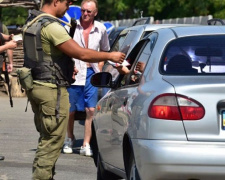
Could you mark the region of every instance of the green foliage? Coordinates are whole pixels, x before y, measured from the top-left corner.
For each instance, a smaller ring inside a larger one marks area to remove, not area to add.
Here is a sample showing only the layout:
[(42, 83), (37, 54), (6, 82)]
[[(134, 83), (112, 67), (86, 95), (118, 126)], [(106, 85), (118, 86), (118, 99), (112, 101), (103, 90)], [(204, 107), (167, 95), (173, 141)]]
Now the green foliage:
[[(98, 19), (103, 20), (111, 20), (120, 19), (135, 18), (140, 17), (140, 12), (143, 11), (143, 16), (147, 17), (148, 16), (153, 16), (155, 20), (158, 19), (160, 20), (165, 19), (181, 17), (203, 16), (210, 15), (214, 15), (212, 17), (225, 19), (225, 0), (137, 0), (98, 0), (99, 6), (99, 10)], [(75, 4), (80, 5), (79, 1)]]
[(212, 5), (211, 7), (211, 11), (215, 12), (214, 13), (213, 16), (216, 18), (220, 18), (225, 19), (225, 10), (224, 12), (225, 6), (225, 0), (210, 0), (210, 1)]
[(225, 18), (225, 12), (224, 10), (225, 6), (225, 0), (180, 0), (137, 0), (98, 0), (99, 4), (99, 19), (104, 20), (111, 20), (129, 18), (135, 18), (140, 17), (140, 12), (143, 11), (143, 16), (152, 16), (156, 19), (164, 19), (181, 17), (204, 16), (209, 14), (219, 18)]
[(2, 12), (1, 17), (1, 21), (6, 25), (23, 25), (25, 22), (28, 16), (28, 10), (24, 8), (14, 7), (10, 7), (8, 8), (2, 8), (1, 11)]
[[(105, 20), (103, 21), (121, 19), (136, 18), (140, 17), (142, 11), (144, 17), (153, 16), (155, 20), (159, 20), (172, 18), (183, 17), (202, 16), (209, 15), (213, 15), (214, 18), (220, 18), (225, 19), (225, 0), (137, 0), (98, 0), (99, 6), (99, 10), (97, 18), (99, 20)], [(13, 25), (17, 24), (19, 25), (23, 25), (28, 15), (28, 10), (24, 8), (19, 8), (13, 7), (15, 8), (9, 7), (11, 8), (0, 8), (1, 12), (1, 20), (7, 25)], [(80, 6), (81, 1), (77, 1), (74, 5)]]
[(99, 9), (98, 18), (102, 20), (114, 20), (119, 18), (120, 19), (126, 15), (125, 12), (127, 12), (127, 11), (129, 7), (124, 1), (125, 0), (98, 0), (99, 5)]

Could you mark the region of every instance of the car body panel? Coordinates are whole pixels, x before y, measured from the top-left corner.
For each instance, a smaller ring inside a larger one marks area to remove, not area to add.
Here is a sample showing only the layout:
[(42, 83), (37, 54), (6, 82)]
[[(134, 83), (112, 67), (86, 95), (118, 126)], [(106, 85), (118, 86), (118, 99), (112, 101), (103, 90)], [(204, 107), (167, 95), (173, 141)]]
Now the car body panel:
[(225, 96), (224, 98), (225, 90), (225, 77), (209, 77), (205, 78), (199, 77), (195, 77), (194, 79), (190, 77), (181, 77), (173, 78), (168, 76), (164, 78), (174, 86), (175, 90), (177, 94), (184, 94), (189, 97), (196, 100), (204, 105), (207, 104), (207, 106), (204, 106), (205, 110), (205, 116), (201, 119), (197, 121), (183, 121), (188, 139), (190, 141), (214, 141), (218, 142), (221, 141), (225, 142), (225, 131), (221, 127), (222, 122), (221, 117), (222, 119), (221, 111), (225, 109), (224, 105), (218, 108), (218, 103), (225, 101)]
[(147, 179), (164, 179), (162, 180), (171, 179), (175, 180), (188, 179), (221, 180), (225, 175), (224, 167), (225, 165), (225, 160), (224, 151), (225, 145), (224, 143), (202, 142), (175, 141), (161, 141), (138, 139), (133, 139), (132, 143), (136, 152), (135, 155), (136, 164), (138, 168), (139, 173), (142, 179), (146, 180)]
[[(153, 32), (148, 36), (140, 41), (130, 52), (127, 57), (132, 59), (132, 66), (129, 67), (130, 73), (125, 75), (120, 75), (117, 79), (113, 79), (113, 88), (102, 98), (98, 102), (93, 122), (94, 122), (98, 145), (103, 162), (109, 171), (119, 174), (126, 171), (125, 166), (126, 162), (124, 149), (126, 136), (128, 137), (131, 148), (135, 158), (135, 162), (141, 179), (220, 179), (224, 177), (225, 154), (223, 153), (225, 146), (225, 81), (225, 43), (223, 40), (225, 37), (225, 27), (219, 26), (195, 26), (191, 27), (171, 27), (159, 29)], [(200, 119), (194, 120), (184, 120), (164, 119), (150, 117), (149, 110), (156, 97), (158, 97), (165, 94), (171, 94), (176, 97), (180, 95), (186, 97), (191, 103), (193, 99), (204, 110), (204, 114)], [(167, 71), (172, 56), (177, 53), (188, 55), (192, 58), (191, 65), (195, 71), (187, 72), (181, 70), (181, 74)], [(138, 62), (144, 62), (144, 71), (135, 77), (135, 67)], [(210, 63), (201, 69), (199, 62), (209, 58), (204, 56), (210, 56)], [(172, 47), (176, 42), (182, 43), (177, 49)], [(213, 51), (205, 52), (209, 46)], [(205, 38), (209, 40), (208, 44), (204, 44)], [(192, 39), (197, 39), (198, 44), (190, 44), (196, 42)], [(208, 47), (201, 51), (201, 47)], [(214, 45), (217, 45), (214, 50)]]

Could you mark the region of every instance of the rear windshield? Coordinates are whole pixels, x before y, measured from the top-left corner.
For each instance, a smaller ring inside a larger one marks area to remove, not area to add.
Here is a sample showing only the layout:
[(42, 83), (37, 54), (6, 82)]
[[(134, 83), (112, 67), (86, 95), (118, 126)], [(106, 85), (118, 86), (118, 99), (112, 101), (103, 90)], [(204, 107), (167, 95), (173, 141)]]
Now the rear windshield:
[(225, 35), (215, 35), (213, 36), (200, 36), (180, 38), (173, 41), (168, 45), (162, 58), (161, 62), (161, 66), (163, 74), (184, 75), (191, 75), (198, 74), (205, 75), (220, 74), (225, 73)]

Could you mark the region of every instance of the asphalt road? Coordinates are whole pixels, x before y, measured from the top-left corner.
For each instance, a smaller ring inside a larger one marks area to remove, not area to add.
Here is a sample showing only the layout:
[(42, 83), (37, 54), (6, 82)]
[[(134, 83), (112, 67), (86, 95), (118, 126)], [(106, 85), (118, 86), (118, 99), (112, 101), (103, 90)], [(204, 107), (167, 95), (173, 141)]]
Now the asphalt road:
[[(27, 112), (25, 112), (26, 102), (27, 104), (27, 98), (13, 98), (14, 107), (12, 109), (10, 106), (8, 96), (5, 94), (0, 92), (0, 155), (5, 155), (5, 160), (0, 162), (0, 180), (30, 180), (32, 176), (32, 163), (37, 145), (38, 139), (38, 134), (33, 123), (33, 113), (29, 104)], [(57, 180), (92, 180), (96, 179), (96, 174), (97, 170), (95, 166), (92, 158), (78, 155), (79, 149), (82, 144), (83, 138), (83, 129), (84, 131), (83, 121), (75, 121), (75, 126), (74, 131), (77, 141), (75, 145), (74, 152), (73, 154), (61, 154), (56, 164), (56, 175), (53, 177)]]

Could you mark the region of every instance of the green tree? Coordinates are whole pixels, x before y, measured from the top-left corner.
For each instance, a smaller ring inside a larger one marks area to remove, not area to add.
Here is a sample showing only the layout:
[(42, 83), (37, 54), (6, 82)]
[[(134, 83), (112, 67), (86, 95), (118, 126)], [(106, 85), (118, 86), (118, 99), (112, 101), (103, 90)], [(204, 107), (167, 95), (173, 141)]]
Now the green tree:
[(194, 16), (207, 15), (210, 13), (209, 8), (212, 4), (209, 0), (197, 0), (199, 1), (193, 0), (166, 0), (168, 1), (160, 0), (142, 0), (136, 2), (136, 6), (140, 9), (143, 9), (145, 16), (154, 16), (156, 20), (157, 19), (164, 19), (182, 17), (189, 17)]
[(209, 15), (209, 14), (216, 18), (225, 18), (225, 0), (180, 0), (138, 0), (140, 1), (132, 0), (99, 0), (99, 18), (102, 20), (110, 20), (140, 17), (140, 12), (143, 11), (143, 16), (152, 16), (156, 19), (165, 19), (181, 17), (204, 16)]
[(25, 22), (28, 16), (28, 9), (23, 8), (19, 7), (8, 7), (6, 8), (2, 8), (1, 11), (1, 21), (6, 25), (23, 25)]
[[(99, 6), (99, 12), (97, 18), (99, 20), (107, 21), (110, 20), (123, 19), (136, 18), (140, 17), (142, 11), (144, 17), (153, 16), (155, 20), (159, 20), (172, 18), (185, 17), (200, 16), (213, 15), (214, 18), (220, 18), (225, 19), (225, 0), (164, 0), (106, 0), (98, 0)], [(1, 20), (7, 25), (16, 25), (14, 24), (22, 25), (24, 24), (28, 15), (28, 9), (16, 7), (13, 8), (11, 7), (9, 8), (1, 8), (2, 12), (2, 16)], [(80, 6), (81, 1), (77, 1), (74, 5)]]
[(213, 17), (218, 18), (225, 19), (225, 10), (224, 12), (225, 6), (225, 0), (210, 0), (210, 1), (212, 5), (209, 10), (211, 12), (213, 12)]
[(99, 6), (99, 13), (98, 18), (102, 20), (111, 20), (120, 19), (124, 18), (124, 12), (126, 12), (129, 7), (128, 6), (124, 1), (125, 0), (98, 0)]

